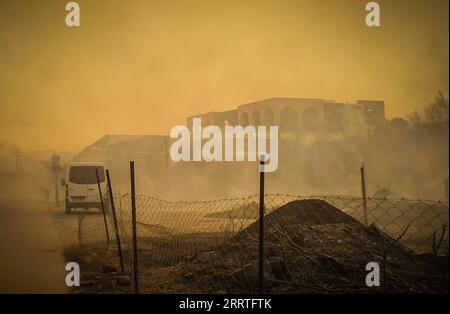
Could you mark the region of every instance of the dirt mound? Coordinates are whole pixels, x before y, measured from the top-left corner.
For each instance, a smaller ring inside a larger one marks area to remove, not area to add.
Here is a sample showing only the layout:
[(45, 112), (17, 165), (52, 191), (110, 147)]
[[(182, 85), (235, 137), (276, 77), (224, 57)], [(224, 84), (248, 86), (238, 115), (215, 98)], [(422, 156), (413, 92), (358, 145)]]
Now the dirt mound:
[[(323, 200), (313, 199), (311, 200), (298, 200), (290, 202), (273, 211), (265, 216), (265, 224), (269, 229), (275, 224), (280, 226), (303, 225), (311, 226), (342, 223), (353, 224), (360, 224), (357, 220), (338, 209)], [(236, 235), (237, 238), (251, 234), (257, 237), (258, 233), (259, 223), (258, 221), (249, 226), (241, 232)]]
[(283, 223), (289, 224), (320, 225), (340, 223), (345, 223), (358, 224), (359, 222), (350, 216), (333, 206), (323, 200), (314, 199), (312, 200), (298, 200), (287, 203), (266, 216), (266, 219), (271, 220), (276, 220)]
[[(346, 292), (361, 293), (384, 292), (439, 292), (448, 291), (448, 286), (443, 285), (443, 279), (449, 273), (441, 267), (446, 261), (431, 257), (417, 256), (384, 233), (380, 232), (375, 226), (367, 227), (326, 202), (321, 200), (302, 200), (292, 202), (282, 206), (266, 216), (265, 241), (265, 282), (267, 292), (278, 293), (341, 293)], [(206, 292), (216, 292), (220, 291), (241, 293), (257, 291), (258, 283), (258, 222), (255, 222), (215, 250), (200, 253), (192, 262), (179, 264), (172, 268), (168, 277), (165, 270), (153, 270), (153, 275), (164, 281), (166, 287), (178, 287), (175, 291)], [(368, 288), (365, 281), (367, 273), (366, 265), (370, 262), (378, 262), (381, 270), (381, 287)]]
[[(310, 200), (298, 200), (287, 203), (266, 216), (270, 219), (276, 219), (282, 221), (287, 224), (295, 222), (298, 223), (303, 223), (307, 225), (315, 225), (344, 222), (351, 223), (356, 223), (356, 220), (324, 201), (317, 199), (312, 199)], [(228, 210), (212, 213), (206, 216), (208, 218), (241, 219), (258, 219), (259, 215), (259, 204), (252, 202), (245, 205), (237, 205)]]

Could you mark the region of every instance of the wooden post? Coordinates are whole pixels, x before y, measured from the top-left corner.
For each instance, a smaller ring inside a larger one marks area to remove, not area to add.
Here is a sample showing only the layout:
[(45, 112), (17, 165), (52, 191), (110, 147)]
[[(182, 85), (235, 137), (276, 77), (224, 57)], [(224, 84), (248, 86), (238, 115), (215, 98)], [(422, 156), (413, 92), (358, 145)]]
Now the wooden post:
[(122, 274), (124, 274), (125, 273), (124, 268), (123, 256), (119, 231), (116, 213), (114, 200), (114, 196), (111, 184), (110, 174), (108, 169), (107, 168), (106, 173), (110, 202), (112, 211), (115, 230), (116, 240), (118, 248), (119, 258), (120, 265)]
[(131, 198), (132, 220), (132, 230), (133, 252), (133, 271), (134, 289), (134, 293), (137, 294), (139, 293), (139, 283), (138, 260), (137, 240), (136, 219), (136, 205), (135, 182), (134, 161), (130, 161), (130, 168), (131, 190)]
[(259, 169), (260, 175), (260, 195), (259, 218), (259, 294), (264, 294), (264, 192), (264, 187), (265, 189), (264, 182), (264, 174), (265, 156), (261, 154), (260, 159), (260, 165)]
[(98, 170), (99, 169), (95, 168), (96, 175), (100, 201), (102, 213), (103, 213), (103, 217), (105, 228), (107, 240), (107, 244), (109, 245), (110, 244), (110, 240), (107, 223), (105, 210), (104, 205), (101, 188), (99, 177)]
[(362, 197), (363, 205), (364, 217), (364, 221), (365, 225), (368, 225), (368, 221), (367, 202), (366, 194), (365, 175), (365, 168), (364, 163), (361, 159), (360, 173), (361, 175), (361, 185)]

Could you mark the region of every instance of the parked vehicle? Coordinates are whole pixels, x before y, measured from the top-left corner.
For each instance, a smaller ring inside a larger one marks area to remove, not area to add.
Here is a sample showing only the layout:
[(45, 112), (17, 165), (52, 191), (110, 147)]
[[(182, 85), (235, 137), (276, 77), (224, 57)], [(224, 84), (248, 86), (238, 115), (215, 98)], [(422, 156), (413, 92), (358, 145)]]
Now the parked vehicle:
[(87, 209), (94, 208), (101, 209), (100, 195), (99, 194), (97, 179), (97, 172), (102, 192), (102, 196), (106, 197), (105, 163), (95, 162), (72, 162), (67, 165), (65, 178), (61, 183), (66, 187), (65, 196), (65, 210), (66, 214), (71, 214), (72, 209), (81, 208)]

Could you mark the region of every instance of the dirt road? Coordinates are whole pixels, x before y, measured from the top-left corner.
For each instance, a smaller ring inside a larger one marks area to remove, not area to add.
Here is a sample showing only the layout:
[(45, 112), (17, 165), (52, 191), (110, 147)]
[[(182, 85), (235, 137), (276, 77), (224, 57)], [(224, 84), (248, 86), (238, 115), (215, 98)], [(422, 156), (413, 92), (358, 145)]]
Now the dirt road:
[(65, 268), (66, 262), (63, 256), (63, 249), (69, 245), (72, 237), (70, 234), (76, 229), (76, 217), (66, 216), (58, 210), (49, 208), (46, 204), (35, 201), (11, 200), (0, 200), (0, 293), (68, 293), (69, 291), (65, 284), (66, 273)]

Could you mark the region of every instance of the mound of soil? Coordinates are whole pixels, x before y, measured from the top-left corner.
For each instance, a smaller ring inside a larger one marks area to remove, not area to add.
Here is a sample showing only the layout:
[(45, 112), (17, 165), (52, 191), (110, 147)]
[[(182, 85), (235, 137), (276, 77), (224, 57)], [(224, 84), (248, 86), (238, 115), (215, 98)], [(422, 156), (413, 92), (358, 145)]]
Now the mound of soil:
[[(416, 255), (373, 226), (367, 227), (323, 200), (300, 200), (291, 202), (265, 216), (265, 286), (267, 292), (278, 293), (371, 293), (376, 292), (439, 293), (448, 291), (446, 280), (448, 276), (447, 258)], [(152, 282), (151, 290), (170, 292), (192, 292), (209, 293), (214, 292), (249, 293), (258, 291), (258, 222), (255, 222), (216, 249), (201, 253), (189, 263), (181, 263), (168, 269), (151, 269), (148, 275)], [(380, 266), (381, 278), (379, 287), (367, 287), (366, 282), (366, 264), (374, 261)]]
[[(299, 224), (308, 226), (332, 224), (343, 223), (361, 225), (358, 221), (330, 204), (322, 200), (314, 200), (298, 200), (290, 202), (282, 206), (265, 216), (265, 226), (272, 228), (274, 223), (285, 227)], [(249, 235), (258, 235), (259, 225), (258, 220), (236, 235), (236, 238)]]

